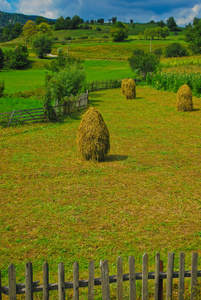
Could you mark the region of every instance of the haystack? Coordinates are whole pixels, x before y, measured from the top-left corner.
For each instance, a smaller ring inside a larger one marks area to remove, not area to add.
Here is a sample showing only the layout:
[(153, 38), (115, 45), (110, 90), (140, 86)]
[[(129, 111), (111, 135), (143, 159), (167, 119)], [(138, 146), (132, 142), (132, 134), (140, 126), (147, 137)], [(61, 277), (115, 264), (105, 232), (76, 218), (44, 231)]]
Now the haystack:
[(179, 89), (177, 93), (177, 110), (180, 111), (192, 111), (193, 109), (192, 92), (189, 86), (187, 85), (182, 85)]
[(123, 96), (125, 93), (125, 91), (126, 85), (129, 79), (127, 78), (126, 78), (122, 80), (121, 85), (121, 89)]
[(124, 92), (126, 99), (135, 99), (136, 97), (136, 85), (134, 80), (130, 79), (126, 82), (125, 89), (125, 94)]
[(110, 148), (109, 133), (108, 129), (99, 111), (94, 108), (90, 108), (84, 115), (79, 126), (77, 136), (77, 148), (78, 152), (84, 159), (89, 160), (94, 160), (101, 161), (105, 159), (108, 153)]

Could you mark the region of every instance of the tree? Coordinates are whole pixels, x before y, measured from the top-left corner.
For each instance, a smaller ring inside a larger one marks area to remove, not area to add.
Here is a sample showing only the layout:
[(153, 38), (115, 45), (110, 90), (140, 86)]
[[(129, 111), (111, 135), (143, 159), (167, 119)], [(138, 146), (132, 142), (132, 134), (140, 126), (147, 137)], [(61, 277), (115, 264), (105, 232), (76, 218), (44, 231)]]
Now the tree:
[(133, 19), (130, 19), (130, 24), (133, 24)]
[(52, 31), (51, 27), (48, 23), (44, 22), (42, 22), (38, 25), (36, 26), (38, 27), (36, 27), (39, 34), (45, 34), (51, 36), (52, 36)]
[(71, 21), (70, 29), (75, 29), (79, 26), (78, 25), (83, 23), (83, 21), (78, 15), (74, 15)]
[(157, 21), (158, 26), (162, 28), (166, 26), (164, 21), (162, 20), (158, 22)]
[(3, 69), (4, 65), (4, 53), (2, 49), (0, 47), (0, 70)]
[(14, 27), (12, 29), (12, 34), (13, 38), (19, 37), (21, 34), (23, 30), (22, 27), (21, 23), (17, 22), (18, 23), (15, 23)]
[(173, 43), (169, 45), (165, 48), (165, 57), (179, 57), (186, 56), (188, 55), (187, 50), (183, 47), (182, 46), (179, 42), (174, 42), (176, 43)]
[(28, 21), (27, 21), (25, 25), (23, 27), (23, 33), (22, 31), (23, 36), (26, 36), (24, 37), (29, 38), (37, 34), (37, 30), (35, 22), (34, 22), (30, 20)]
[(37, 35), (33, 38), (32, 43), (34, 49), (39, 58), (43, 58), (46, 54), (51, 53), (52, 49), (52, 37), (49, 36), (44, 34), (40, 34), (42, 35)]
[(100, 19), (99, 20), (98, 18), (97, 23), (104, 24), (104, 19), (102, 18)]
[(194, 53), (199, 54), (197, 53), (201, 53), (201, 20), (197, 21), (199, 22), (195, 22), (195, 25), (188, 26), (185, 31), (185, 39), (190, 45), (190, 47)]
[(117, 19), (117, 17), (112, 17), (111, 21), (112, 19), (112, 24), (114, 25), (116, 23)]
[(169, 34), (169, 30), (167, 26), (166, 26), (162, 28), (163, 30), (162, 29), (162, 33), (161, 37), (165, 39), (168, 35), (169, 37), (170, 32)]
[(132, 56), (129, 58), (128, 59), (132, 72), (133, 71), (139, 70), (141, 74), (145, 75), (146, 76), (148, 72), (155, 72), (160, 62), (159, 57), (152, 53), (146, 52), (144, 50), (140, 49), (136, 49), (135, 51), (134, 49)]
[(36, 25), (39, 25), (41, 23), (45, 23), (43, 22), (48, 23), (48, 21), (45, 17), (39, 16), (38, 16), (35, 21)]
[(166, 22), (168, 28), (172, 31), (178, 30), (176, 29), (178, 28), (175, 20), (173, 17), (170, 17)]
[(110, 33), (113, 39), (113, 41), (117, 42), (122, 41), (124, 41), (127, 37), (128, 39), (128, 29), (127, 25), (126, 25), (120, 21), (116, 22), (112, 29), (111, 28)]
[(155, 30), (156, 37), (158, 38), (158, 39), (162, 37), (163, 29), (162, 27), (157, 27)]

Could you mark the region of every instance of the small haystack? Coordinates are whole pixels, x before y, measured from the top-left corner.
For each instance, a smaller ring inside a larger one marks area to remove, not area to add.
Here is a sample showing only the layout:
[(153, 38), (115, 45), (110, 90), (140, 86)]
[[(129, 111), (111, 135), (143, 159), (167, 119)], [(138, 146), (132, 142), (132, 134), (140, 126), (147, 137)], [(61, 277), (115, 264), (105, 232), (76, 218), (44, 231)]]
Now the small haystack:
[(122, 80), (121, 85), (121, 89), (123, 96), (125, 93), (125, 91), (126, 85), (129, 79), (127, 78), (126, 78)]
[(79, 126), (77, 136), (77, 148), (78, 152), (84, 159), (89, 160), (94, 160), (101, 161), (105, 159), (110, 149), (109, 132), (107, 127), (99, 111), (94, 108), (90, 108), (84, 115)]
[(125, 94), (124, 92), (126, 99), (135, 99), (136, 97), (136, 85), (134, 80), (133, 79), (129, 79), (126, 84), (125, 89)]
[(189, 86), (187, 85), (182, 85), (179, 89), (177, 93), (177, 111), (192, 111), (193, 109), (192, 92)]

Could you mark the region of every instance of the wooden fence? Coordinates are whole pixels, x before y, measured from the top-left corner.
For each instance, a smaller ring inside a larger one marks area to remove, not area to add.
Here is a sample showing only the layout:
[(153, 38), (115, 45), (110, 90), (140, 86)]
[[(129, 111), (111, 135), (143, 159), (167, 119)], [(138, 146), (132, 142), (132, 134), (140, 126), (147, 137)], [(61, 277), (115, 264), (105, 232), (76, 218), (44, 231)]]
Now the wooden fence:
[(90, 91), (95, 91), (108, 89), (117, 88), (121, 86), (121, 83), (122, 79), (118, 79), (120, 80), (112, 80), (98, 81), (94, 81), (87, 86), (87, 89)]
[[(22, 110), (9, 112), (0, 114), (0, 125), (8, 126), (8, 127), (12, 124), (17, 124), (27, 122), (43, 122), (48, 120), (47, 115), (44, 108), (35, 108), (37, 109)], [(86, 93), (80, 94), (76, 102), (72, 102), (71, 106), (71, 110), (81, 109), (87, 107), (88, 103), (88, 90)], [(54, 108), (56, 114), (63, 114), (67, 113), (67, 110), (64, 103), (64, 105), (55, 105)]]
[[(33, 294), (37, 292), (43, 292), (43, 300), (48, 300), (50, 296), (51, 291), (58, 290), (58, 300), (65, 300), (65, 289), (73, 289), (73, 300), (79, 300), (79, 288), (88, 287), (88, 300), (94, 300), (94, 294), (95, 286), (100, 285), (102, 286), (102, 300), (110, 300), (110, 284), (116, 283), (116, 299), (123, 300), (123, 281), (129, 281), (129, 291), (126, 299), (135, 300), (140, 293), (136, 290), (136, 281), (141, 279), (142, 283), (141, 295), (143, 300), (148, 300), (150, 296), (148, 281), (150, 280), (154, 280), (154, 295), (152, 295), (152, 299), (157, 300), (164, 299), (168, 300), (173, 298), (173, 279), (177, 278), (178, 287), (176, 292), (174, 289), (174, 295), (177, 294), (176, 299), (183, 300), (185, 296), (185, 278), (190, 276), (191, 280), (190, 296), (189, 293), (189, 287), (187, 293), (187, 299), (200, 299), (201, 294), (200, 285), (198, 285), (198, 277), (201, 277), (201, 271), (198, 271), (198, 253), (192, 253), (191, 271), (185, 271), (185, 253), (181, 252), (179, 255), (179, 271), (174, 271), (174, 253), (168, 253), (167, 272), (162, 271), (161, 266), (160, 254), (157, 252), (155, 259), (155, 272), (148, 272), (148, 256), (145, 252), (142, 259), (142, 273), (136, 273), (135, 266), (135, 260), (133, 256), (129, 257), (129, 274), (123, 274), (123, 261), (121, 257), (118, 257), (117, 262), (117, 275), (109, 276), (109, 269), (107, 260), (100, 262), (100, 271), (101, 277), (97, 278), (94, 278), (94, 261), (89, 262), (89, 277), (85, 280), (80, 280), (79, 275), (79, 264), (74, 261), (73, 268), (73, 281), (65, 282), (65, 274), (63, 262), (58, 264), (58, 283), (49, 283), (49, 267), (47, 262), (44, 263), (43, 268), (43, 285), (38, 281), (33, 282), (32, 264), (29, 262), (25, 264), (25, 283), (20, 284), (16, 284), (16, 278), (15, 267), (12, 263), (8, 268), (8, 276), (9, 286), (1, 286), (1, 279), (0, 282), (0, 300), (2, 299), (2, 293), (3, 293), (9, 296), (9, 300), (17, 300), (17, 294), (25, 294), (25, 300), (33, 300)], [(165, 278), (166, 280), (166, 287), (163, 294), (163, 284)], [(100, 294), (98, 298), (100, 299)]]

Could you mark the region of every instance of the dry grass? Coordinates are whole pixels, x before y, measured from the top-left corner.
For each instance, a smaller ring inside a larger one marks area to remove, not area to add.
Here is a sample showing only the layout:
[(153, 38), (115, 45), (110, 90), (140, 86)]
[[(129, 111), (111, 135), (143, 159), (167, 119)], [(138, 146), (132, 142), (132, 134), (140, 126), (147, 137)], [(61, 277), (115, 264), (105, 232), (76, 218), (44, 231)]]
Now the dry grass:
[(194, 97), (194, 110), (190, 112), (177, 112), (175, 108), (176, 94), (158, 91), (145, 87), (138, 87), (137, 99), (127, 102), (119, 89), (90, 93), (90, 104), (98, 109), (106, 122), (110, 133), (111, 149), (106, 163), (84, 162), (76, 156), (76, 137), (80, 118), (69, 119), (62, 124), (50, 124), (28, 125), (0, 130), (0, 154), (1, 210), (0, 214), (1, 256), (0, 267), (3, 277), (3, 284), (7, 284), (7, 266), (12, 262), (16, 265), (17, 281), (24, 282), (24, 263), (30, 259), (34, 265), (34, 280), (42, 280), (42, 264), (46, 259), (50, 264), (50, 282), (57, 282), (57, 264), (61, 261), (65, 263), (66, 280), (72, 279), (72, 264), (75, 260), (79, 261), (81, 278), (85, 279), (87, 275), (88, 262), (94, 258), (96, 263), (95, 276), (100, 276), (99, 261), (108, 258), (111, 274), (116, 273), (116, 258), (121, 254), (125, 263), (124, 272), (128, 271), (127, 259), (130, 254), (136, 257), (136, 271), (141, 272), (141, 260), (144, 252), (149, 253), (150, 270), (154, 271), (154, 258), (156, 252), (160, 252), (166, 270), (167, 252), (176, 252), (176, 269), (178, 269), (178, 252), (186, 251), (186, 269), (190, 268), (191, 251), (197, 251), (200, 255), (201, 229), (201, 100)]

